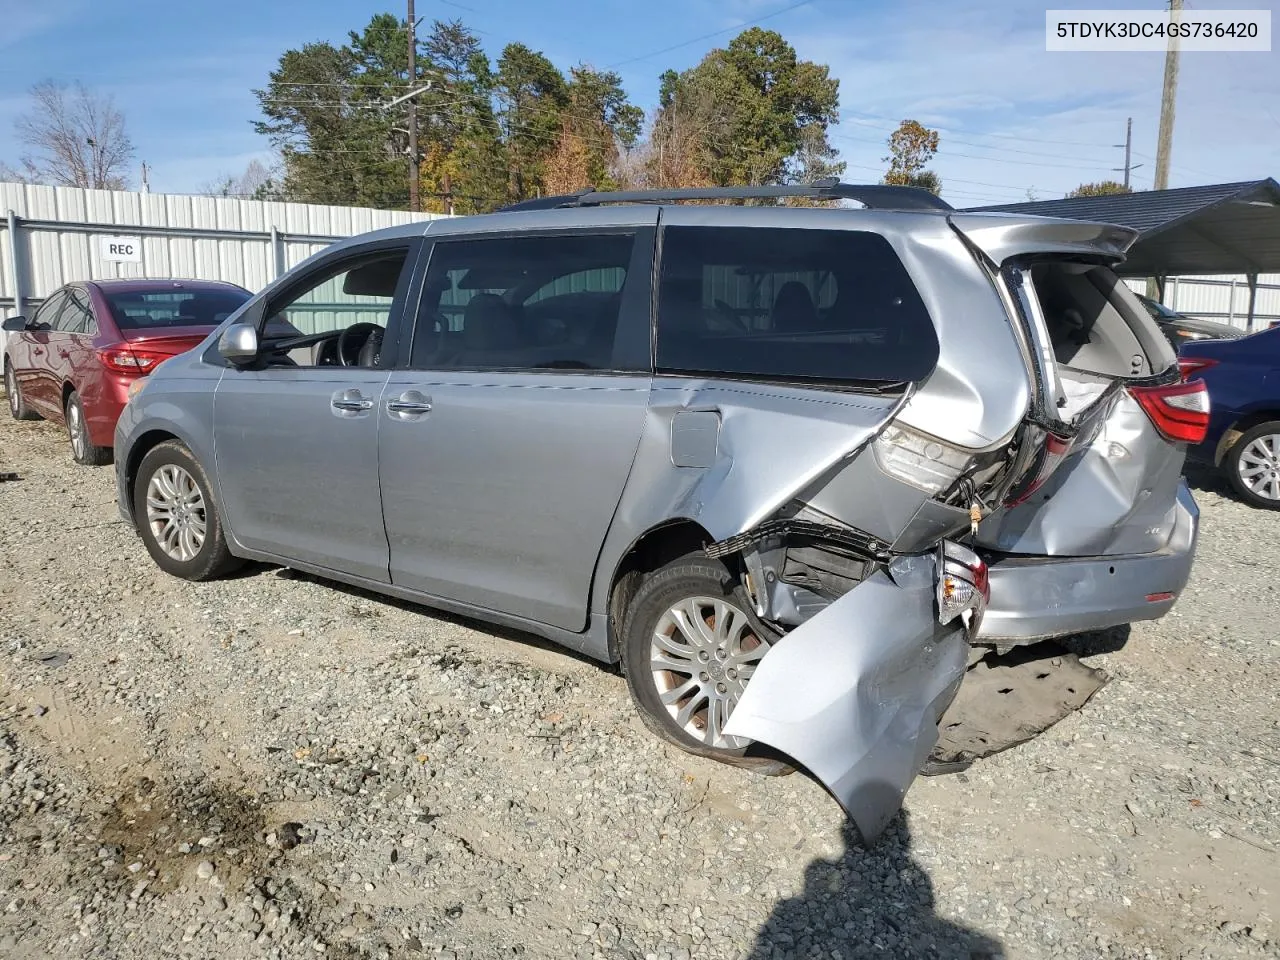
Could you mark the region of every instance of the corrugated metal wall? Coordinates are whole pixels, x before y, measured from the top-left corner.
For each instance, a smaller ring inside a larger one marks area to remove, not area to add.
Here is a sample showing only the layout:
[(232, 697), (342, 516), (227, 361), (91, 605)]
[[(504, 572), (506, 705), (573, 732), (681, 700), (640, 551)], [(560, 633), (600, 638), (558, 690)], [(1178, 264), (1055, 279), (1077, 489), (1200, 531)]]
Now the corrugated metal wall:
[[(1167, 281), (1163, 303), (1172, 309), (1192, 317), (1230, 324), (1242, 330), (1248, 329), (1249, 299), (1249, 287), (1245, 275), (1236, 276), (1171, 278)], [(1263, 274), (1258, 276), (1252, 331), (1266, 329), (1272, 322), (1280, 322), (1280, 274)], [(1143, 280), (1127, 280), (1128, 286), (1139, 293), (1146, 293), (1147, 283)]]
[[(336, 239), (388, 226), (436, 218), (434, 214), (250, 200), (0, 183), (0, 313), (12, 315), (16, 288), (20, 286), (25, 311), (67, 281), (135, 277), (172, 277), (227, 280), (254, 291)], [(114, 234), (141, 237), (141, 263), (119, 263), (101, 258), (99, 237)], [(14, 241), (5, 214), (16, 216), (19, 278), (15, 286)]]

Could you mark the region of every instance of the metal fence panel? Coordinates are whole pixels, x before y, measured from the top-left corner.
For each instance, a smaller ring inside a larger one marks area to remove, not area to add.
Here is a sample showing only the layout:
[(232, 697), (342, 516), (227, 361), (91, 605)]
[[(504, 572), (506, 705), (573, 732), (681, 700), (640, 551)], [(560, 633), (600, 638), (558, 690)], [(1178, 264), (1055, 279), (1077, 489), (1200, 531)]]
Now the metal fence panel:
[[(0, 182), (0, 316), (15, 314), (15, 297), (21, 294), (25, 313), (63, 283), (79, 280), (162, 277), (226, 280), (256, 292), (270, 282), (280, 269), (290, 268), (337, 239), (385, 227), (438, 218), (437, 214), (211, 197), (96, 190)], [(140, 255), (137, 262), (118, 262), (103, 258), (100, 238), (114, 235), (139, 239)], [(16, 219), (16, 238), (9, 228), (9, 213)]]

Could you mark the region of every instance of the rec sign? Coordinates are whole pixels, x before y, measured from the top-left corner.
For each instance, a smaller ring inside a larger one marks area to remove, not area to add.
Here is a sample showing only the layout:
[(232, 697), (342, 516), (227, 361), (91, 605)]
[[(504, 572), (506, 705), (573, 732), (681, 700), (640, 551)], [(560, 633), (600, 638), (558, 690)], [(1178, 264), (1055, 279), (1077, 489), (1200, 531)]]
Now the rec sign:
[(119, 262), (138, 263), (142, 262), (142, 242), (140, 237), (134, 236), (98, 236), (100, 258), (105, 261), (112, 262)]

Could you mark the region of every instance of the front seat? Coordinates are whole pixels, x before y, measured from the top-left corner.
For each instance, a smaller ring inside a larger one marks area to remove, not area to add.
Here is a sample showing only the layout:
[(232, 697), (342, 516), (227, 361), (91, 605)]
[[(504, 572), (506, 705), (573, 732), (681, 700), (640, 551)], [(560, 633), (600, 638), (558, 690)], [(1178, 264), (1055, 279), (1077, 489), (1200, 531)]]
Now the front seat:
[(497, 294), (481, 293), (473, 296), (466, 306), (463, 317), (462, 342), (462, 358), (469, 362), (482, 361), (498, 353), (518, 350), (520, 346), (519, 327), (511, 309)]
[(773, 330), (777, 332), (804, 332), (816, 329), (818, 318), (817, 311), (807, 286), (800, 282), (792, 280), (783, 284), (775, 298), (771, 313), (771, 322)]

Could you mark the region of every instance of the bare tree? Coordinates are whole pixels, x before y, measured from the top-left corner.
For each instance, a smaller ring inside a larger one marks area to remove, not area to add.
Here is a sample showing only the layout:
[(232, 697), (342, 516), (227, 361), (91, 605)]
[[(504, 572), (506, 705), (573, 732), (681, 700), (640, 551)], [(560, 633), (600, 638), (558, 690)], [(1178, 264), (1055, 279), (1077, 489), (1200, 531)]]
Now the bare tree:
[(244, 171), (238, 176), (223, 173), (202, 185), (197, 192), (203, 195), (252, 199), (273, 199), (279, 174), (255, 158), (249, 162)]
[(134, 147), (126, 131), (124, 117), (110, 97), (94, 93), (78, 82), (69, 87), (50, 80), (32, 86), (33, 109), (17, 119), (16, 128), (19, 139), (34, 151), (21, 159), (27, 178), (34, 182), (99, 189), (123, 189), (129, 184), (125, 170), (134, 153)]

